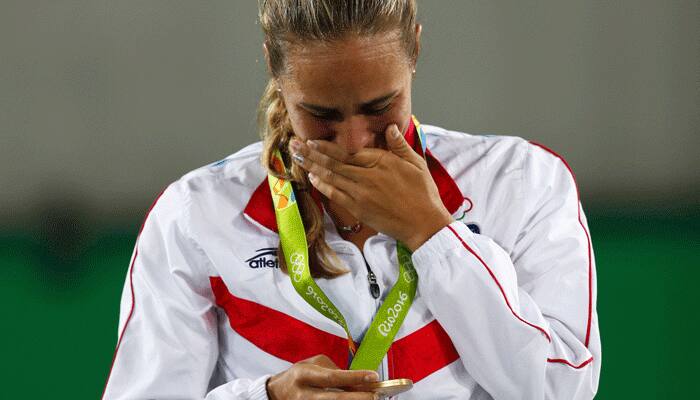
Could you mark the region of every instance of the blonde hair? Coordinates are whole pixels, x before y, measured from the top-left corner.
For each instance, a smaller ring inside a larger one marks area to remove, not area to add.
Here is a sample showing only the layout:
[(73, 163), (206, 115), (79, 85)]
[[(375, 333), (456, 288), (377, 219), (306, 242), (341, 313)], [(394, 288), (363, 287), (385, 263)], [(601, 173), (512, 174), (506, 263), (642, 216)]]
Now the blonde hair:
[[(280, 176), (274, 169), (273, 156), (275, 149), (280, 151), (287, 166), (291, 165), (289, 175), (282, 177), (293, 182), (309, 246), (309, 262), (312, 276), (331, 278), (350, 272), (339, 265), (337, 256), (324, 240), (323, 215), (311, 195), (311, 186), (303, 170), (295, 164), (291, 163), (287, 148), (290, 139), (294, 135), (284, 102), (275, 80), (287, 72), (286, 55), (291, 45), (311, 41), (333, 42), (352, 34), (361, 36), (398, 31), (408, 59), (415, 63), (417, 52), (415, 29), (417, 5), (415, 0), (259, 0), (259, 17), (269, 58), (271, 77), (261, 98), (258, 108), (258, 120), (259, 134), (263, 141), (262, 163), (271, 175)], [(287, 272), (280, 244), (277, 251), (282, 271)]]

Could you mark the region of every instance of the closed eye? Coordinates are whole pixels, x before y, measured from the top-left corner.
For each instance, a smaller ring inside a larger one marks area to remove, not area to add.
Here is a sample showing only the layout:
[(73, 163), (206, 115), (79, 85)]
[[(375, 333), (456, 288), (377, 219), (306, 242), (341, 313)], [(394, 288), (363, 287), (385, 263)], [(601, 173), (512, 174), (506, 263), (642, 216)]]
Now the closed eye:
[(369, 110), (365, 112), (368, 115), (380, 115), (385, 113), (391, 109), (393, 104), (394, 103), (390, 103), (386, 105), (386, 106), (379, 109), (375, 109)]
[(329, 119), (333, 117), (332, 114), (321, 113), (309, 112), (313, 117), (321, 119)]
[[(393, 104), (389, 102), (386, 106), (379, 109), (373, 109), (364, 111), (364, 114), (372, 116), (378, 116), (383, 114), (387, 112), (392, 108)], [(309, 112), (315, 118), (324, 121), (332, 121), (337, 120), (340, 118), (333, 113), (328, 114), (324, 113), (318, 114), (320, 113)]]

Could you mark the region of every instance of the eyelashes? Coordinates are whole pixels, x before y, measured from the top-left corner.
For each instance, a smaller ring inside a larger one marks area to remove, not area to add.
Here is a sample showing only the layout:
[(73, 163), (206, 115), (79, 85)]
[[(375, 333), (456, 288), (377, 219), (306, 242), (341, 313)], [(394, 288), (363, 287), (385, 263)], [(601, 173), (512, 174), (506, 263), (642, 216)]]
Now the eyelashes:
[(393, 104), (391, 103), (382, 108), (377, 110), (371, 110), (366, 113), (369, 115), (381, 115), (387, 112), (391, 109)]
[[(379, 116), (384, 114), (391, 110), (393, 106), (393, 102), (386, 105), (386, 106), (379, 109), (367, 110), (363, 112), (365, 115), (374, 116)], [(328, 121), (335, 121), (343, 119), (337, 115), (333, 114), (322, 114), (310, 113), (312, 117), (325, 122)]]

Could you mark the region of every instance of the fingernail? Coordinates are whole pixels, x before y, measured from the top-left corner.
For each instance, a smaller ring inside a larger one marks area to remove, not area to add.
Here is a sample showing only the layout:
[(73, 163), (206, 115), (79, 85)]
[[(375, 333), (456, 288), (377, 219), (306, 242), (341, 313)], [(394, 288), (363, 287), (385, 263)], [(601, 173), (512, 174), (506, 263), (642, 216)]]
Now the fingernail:
[(290, 147), (295, 151), (299, 151), (301, 148), (301, 144), (298, 140), (294, 139), (292, 139), (290, 143)]
[(304, 158), (301, 154), (297, 153), (293, 153), (292, 156), (293, 161), (300, 165), (304, 163)]
[(313, 173), (309, 173), (308, 176), (308, 177), (312, 184), (315, 184), (317, 180), (317, 178)]
[(392, 130), (392, 134), (394, 138), (398, 138), (400, 134), (400, 132), (397, 125), (394, 125), (394, 128)]
[(364, 378), (364, 381), (367, 382), (374, 382), (378, 381), (379, 377), (377, 373), (375, 372), (370, 372), (372, 373), (368, 373)]

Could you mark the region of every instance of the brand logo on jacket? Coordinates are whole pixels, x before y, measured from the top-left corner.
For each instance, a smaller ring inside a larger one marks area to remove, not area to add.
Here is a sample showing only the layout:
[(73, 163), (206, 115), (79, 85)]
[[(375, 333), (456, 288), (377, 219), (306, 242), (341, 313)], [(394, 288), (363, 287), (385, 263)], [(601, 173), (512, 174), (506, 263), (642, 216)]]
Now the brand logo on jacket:
[(246, 260), (250, 268), (258, 269), (259, 268), (279, 268), (279, 264), (277, 256), (277, 248), (273, 247), (268, 248), (262, 248), (256, 250), (257, 254), (250, 258)]

